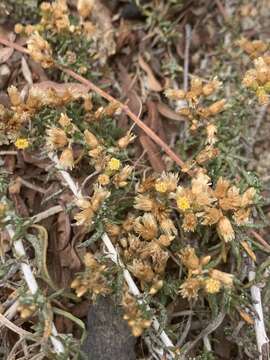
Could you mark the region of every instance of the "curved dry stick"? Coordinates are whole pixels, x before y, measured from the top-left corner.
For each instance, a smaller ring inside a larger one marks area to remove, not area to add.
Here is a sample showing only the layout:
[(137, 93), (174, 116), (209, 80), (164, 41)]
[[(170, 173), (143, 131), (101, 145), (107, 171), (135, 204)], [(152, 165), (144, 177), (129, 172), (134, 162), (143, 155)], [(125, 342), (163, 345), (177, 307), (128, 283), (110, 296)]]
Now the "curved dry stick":
[[(187, 345), (183, 352), (183, 354), (185, 357), (198, 342), (199, 341), (213, 332), (221, 325), (223, 321), (225, 316), (225, 312), (223, 311), (221, 311), (214, 320), (207, 325), (205, 329), (203, 329), (199, 335), (191, 342)], [(186, 356), (185, 358), (182, 359), (186, 359)]]

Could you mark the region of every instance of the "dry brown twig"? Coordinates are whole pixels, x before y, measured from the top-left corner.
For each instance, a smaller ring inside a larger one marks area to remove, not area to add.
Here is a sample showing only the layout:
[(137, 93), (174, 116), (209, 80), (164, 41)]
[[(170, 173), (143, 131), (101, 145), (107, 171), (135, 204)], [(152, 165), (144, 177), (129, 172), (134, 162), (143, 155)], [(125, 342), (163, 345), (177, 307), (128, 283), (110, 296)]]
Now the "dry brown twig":
[(260, 244), (264, 246), (266, 251), (269, 253), (270, 251), (270, 245), (259, 233), (254, 230), (251, 230), (250, 232), (253, 236)]
[(8, 319), (3, 315), (0, 312), (0, 323), (4, 326), (8, 328), (19, 335), (21, 337), (23, 337), (34, 338), (33, 334), (27, 331), (22, 329)]

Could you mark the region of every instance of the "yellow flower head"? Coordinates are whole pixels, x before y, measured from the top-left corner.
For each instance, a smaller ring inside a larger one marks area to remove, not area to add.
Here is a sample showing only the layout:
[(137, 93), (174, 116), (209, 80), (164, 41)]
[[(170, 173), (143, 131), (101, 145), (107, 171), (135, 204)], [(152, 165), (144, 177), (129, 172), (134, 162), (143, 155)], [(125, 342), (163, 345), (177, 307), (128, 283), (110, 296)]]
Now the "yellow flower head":
[(23, 138), (18, 138), (15, 143), (15, 146), (19, 149), (25, 149), (25, 148), (29, 147), (29, 141), (27, 139)]
[(167, 192), (168, 188), (167, 183), (164, 181), (157, 181), (155, 184), (155, 188), (157, 192), (163, 193)]
[(190, 207), (190, 203), (187, 197), (183, 196), (180, 196), (176, 198), (177, 205), (180, 210), (184, 211), (189, 209)]
[(98, 181), (101, 186), (105, 186), (109, 184), (110, 183), (110, 179), (108, 175), (104, 174), (100, 174), (98, 177)]
[(214, 294), (219, 292), (221, 287), (221, 282), (218, 280), (210, 278), (209, 278), (207, 279), (206, 279), (204, 284), (206, 292), (212, 294)]
[(115, 158), (111, 158), (109, 162), (108, 163), (108, 169), (112, 171), (116, 171), (119, 170), (121, 164), (120, 160), (119, 160)]

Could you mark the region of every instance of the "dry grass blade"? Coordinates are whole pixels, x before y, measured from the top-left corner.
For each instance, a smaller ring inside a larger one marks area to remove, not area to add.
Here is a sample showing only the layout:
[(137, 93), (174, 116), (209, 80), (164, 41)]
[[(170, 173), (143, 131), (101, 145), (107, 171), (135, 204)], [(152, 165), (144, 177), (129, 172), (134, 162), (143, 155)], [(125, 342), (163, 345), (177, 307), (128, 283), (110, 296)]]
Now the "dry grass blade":
[(9, 320), (3, 315), (0, 312), (0, 321), (1, 325), (2, 325), (8, 328), (19, 335), (21, 337), (27, 337), (32, 339), (36, 339), (35, 338), (32, 333), (29, 332), (23, 329), (22, 329)]

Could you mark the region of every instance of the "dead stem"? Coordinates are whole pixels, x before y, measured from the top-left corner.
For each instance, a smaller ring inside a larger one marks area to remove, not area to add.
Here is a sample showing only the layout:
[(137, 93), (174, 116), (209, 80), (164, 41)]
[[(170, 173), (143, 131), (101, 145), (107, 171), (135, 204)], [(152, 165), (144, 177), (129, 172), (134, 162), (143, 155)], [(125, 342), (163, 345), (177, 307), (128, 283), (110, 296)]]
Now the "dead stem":
[(23, 185), (28, 188), (40, 193), (45, 194), (47, 190), (35, 185), (20, 177), (19, 176), (16, 180)]
[(192, 30), (190, 25), (188, 24), (186, 24), (185, 29), (185, 48), (184, 67), (184, 71), (183, 80), (184, 84), (183, 88), (186, 93), (188, 90), (188, 82), (189, 68), (190, 46), (192, 34)]
[[(184, 350), (183, 355), (187, 355), (191, 350), (197, 343), (199, 341), (213, 332), (220, 326), (223, 321), (225, 316), (225, 312), (221, 311), (215, 319), (204, 329), (202, 331), (192, 342), (188, 343)], [(185, 358), (182, 359), (186, 359), (186, 356)]]
[(63, 207), (59, 205), (56, 205), (34, 216), (33, 216), (32, 220), (33, 218), (34, 223), (37, 223), (45, 219), (58, 213), (63, 211)]
[[(250, 290), (251, 294), (251, 297), (253, 301), (253, 305), (257, 315), (255, 318), (254, 325), (256, 336), (258, 350), (260, 354), (258, 360), (265, 360), (269, 359), (269, 340), (266, 333), (264, 321), (263, 309), (261, 299), (261, 290), (256, 284), (251, 286)], [(251, 268), (248, 273), (249, 281), (254, 281), (256, 274), (254, 270), (254, 262), (251, 263)]]
[[(38, 285), (31, 268), (29, 264), (24, 261), (21, 261), (21, 270), (24, 276), (24, 278), (29, 289), (32, 294), (35, 294), (38, 290)], [(53, 323), (52, 324), (52, 334), (50, 337), (53, 346), (56, 353), (62, 353), (64, 352), (64, 348), (62, 342), (57, 339), (56, 337), (58, 334), (56, 329)], [(13, 242), (13, 244), (14, 250), (18, 257), (23, 259), (26, 258), (26, 254), (23, 243), (22, 239), (18, 239)], [(15, 235), (15, 231), (11, 225), (6, 226), (8, 232), (11, 239), (13, 239)]]
[(270, 252), (270, 246), (266, 240), (258, 233), (254, 230), (251, 230), (250, 232), (258, 242), (266, 248), (267, 252)]
[(16, 325), (8, 319), (3, 315), (0, 312), (0, 323), (6, 327), (7, 327), (11, 330), (16, 333), (20, 336), (23, 337), (34, 338), (33, 334), (27, 331), (22, 329)]

